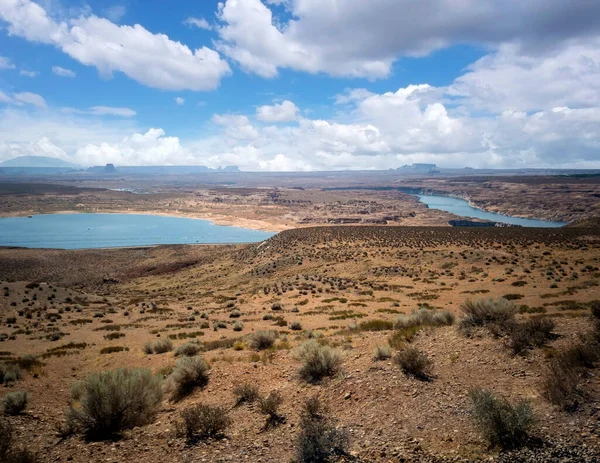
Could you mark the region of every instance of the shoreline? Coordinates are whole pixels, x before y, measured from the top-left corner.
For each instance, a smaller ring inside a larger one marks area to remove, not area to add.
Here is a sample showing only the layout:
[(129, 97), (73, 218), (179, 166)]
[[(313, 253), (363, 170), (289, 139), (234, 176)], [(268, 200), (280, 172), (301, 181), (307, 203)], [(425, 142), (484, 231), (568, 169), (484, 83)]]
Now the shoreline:
[(178, 218), (183, 218), (197, 220), (205, 220), (217, 226), (227, 226), (275, 233), (294, 228), (282, 225), (278, 225), (267, 221), (262, 221), (218, 214), (183, 213), (176, 211), (172, 212), (150, 211), (112, 210), (84, 211), (63, 210), (59, 211), (43, 212), (24, 211), (12, 214), (0, 213), (0, 218), (5, 218), (20, 217), (25, 218), (29, 216), (42, 215), (90, 214), (116, 214), (139, 215), (149, 215)]

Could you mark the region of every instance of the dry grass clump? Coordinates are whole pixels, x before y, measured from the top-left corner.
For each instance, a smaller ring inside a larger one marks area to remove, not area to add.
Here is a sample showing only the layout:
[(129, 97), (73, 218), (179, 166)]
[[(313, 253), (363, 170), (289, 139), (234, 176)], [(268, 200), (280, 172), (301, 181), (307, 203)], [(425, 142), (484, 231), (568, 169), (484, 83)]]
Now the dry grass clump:
[(262, 331), (258, 331), (251, 336), (249, 342), (251, 347), (256, 350), (262, 350), (270, 348), (273, 346), (277, 338), (277, 332), (270, 330), (264, 330)]
[(545, 317), (534, 317), (522, 323), (507, 324), (506, 328), (509, 340), (509, 346), (515, 354), (520, 354), (531, 348), (544, 346), (547, 342), (555, 337), (553, 330), (555, 329), (555, 323), (552, 319)]
[(336, 376), (341, 370), (343, 359), (341, 351), (326, 345), (322, 345), (314, 339), (301, 344), (296, 353), (297, 358), (302, 362), (299, 372), (299, 376), (308, 382), (317, 382), (326, 377)]
[(583, 336), (580, 341), (561, 351), (551, 360), (542, 378), (541, 384), (543, 395), (553, 404), (565, 410), (571, 411), (577, 408), (581, 400), (585, 400), (586, 396), (581, 387), (585, 379), (589, 374), (588, 370), (595, 368), (600, 360), (600, 319), (594, 317), (592, 331)]
[(378, 319), (368, 320), (360, 323), (359, 326), (360, 330), (365, 331), (379, 331), (392, 330), (394, 326), (394, 323), (390, 321)]
[(375, 347), (373, 355), (373, 360), (376, 361), (386, 360), (392, 357), (392, 351), (391, 347), (384, 345), (379, 345)]
[(198, 356), (192, 357), (184, 357), (178, 360), (170, 376), (169, 388), (171, 393), (171, 400), (177, 401), (181, 400), (187, 396), (197, 388), (201, 388), (208, 384), (209, 378), (209, 366), (202, 358)]
[(180, 436), (185, 436), (189, 444), (191, 444), (211, 438), (218, 438), (223, 436), (225, 431), (230, 425), (232, 421), (226, 409), (222, 407), (201, 404), (197, 404), (182, 410), (181, 415), (182, 421), (176, 424), (176, 434)]
[(497, 299), (489, 298), (485, 298), (474, 301), (469, 300), (461, 305), (461, 310), (463, 314), (459, 324), (459, 328), (468, 334), (469, 330), (476, 327), (484, 327), (494, 325), (502, 327), (514, 321), (514, 317), (517, 312), (515, 304), (503, 298)]
[(153, 348), (153, 352), (156, 354), (160, 354), (172, 351), (173, 349), (173, 344), (171, 340), (169, 339), (163, 339), (154, 343)]
[(175, 351), (175, 356), (183, 356), (192, 357), (198, 354), (201, 350), (200, 346), (196, 343), (188, 342), (178, 347)]
[(259, 389), (257, 385), (247, 382), (239, 384), (233, 387), (233, 392), (236, 398), (236, 405), (240, 405), (243, 403), (252, 403), (256, 401), (259, 397)]
[(0, 384), (8, 385), (12, 385), (18, 381), (22, 377), (20, 366), (13, 364), (0, 364)]
[(261, 414), (266, 415), (267, 419), (264, 426), (265, 429), (275, 426), (284, 422), (285, 421), (285, 417), (279, 413), (279, 408), (283, 402), (283, 396), (277, 391), (273, 391), (267, 396), (259, 400), (259, 410)]
[(296, 321), (295, 321), (290, 324), (290, 329), (294, 331), (298, 331), (302, 330), (302, 325), (300, 322)]
[(434, 310), (420, 309), (409, 315), (400, 315), (396, 320), (394, 324), (394, 329), (402, 329), (419, 326), (441, 326), (452, 325), (455, 320), (455, 316), (451, 313), (445, 310), (438, 311)]
[(234, 331), (239, 332), (243, 330), (244, 326), (244, 324), (240, 321), (239, 320), (235, 322), (232, 328), (233, 330)]
[(348, 433), (343, 430), (337, 428), (335, 420), (331, 417), (330, 410), (325, 406), (321, 402), (318, 398), (314, 397), (308, 399), (303, 405), (301, 417), (299, 426), (300, 428), (296, 441), (296, 461), (299, 463), (312, 463), (316, 462), (323, 463), (333, 461), (337, 458), (347, 455), (349, 447), (349, 438)]
[(432, 373), (433, 363), (426, 354), (413, 347), (406, 347), (401, 350), (394, 356), (393, 360), (402, 370), (407, 376), (426, 381), (431, 379)]
[(496, 396), (488, 390), (475, 389), (468, 392), (472, 403), (472, 413), (476, 426), (491, 446), (496, 446), (506, 449), (517, 448), (525, 444), (528, 439), (530, 431), (536, 421), (529, 403), (523, 400), (518, 402), (514, 405), (504, 398)]
[(92, 373), (82, 385), (83, 391), (81, 399), (77, 406), (72, 405), (68, 411), (67, 420), (71, 428), (84, 432), (88, 438), (99, 439), (109, 438), (123, 430), (150, 423), (154, 418), (160, 406), (162, 399), (162, 391), (160, 378), (152, 374), (149, 369), (118, 369), (110, 371)]
[(2, 404), (3, 412), (8, 415), (18, 415), (26, 409), (28, 403), (29, 397), (28, 393), (25, 391), (15, 391), (7, 394), (3, 399)]
[(27, 449), (15, 446), (14, 437), (14, 430), (12, 425), (6, 420), (0, 418), (0, 462), (5, 463), (35, 463), (39, 461), (38, 457), (34, 453)]

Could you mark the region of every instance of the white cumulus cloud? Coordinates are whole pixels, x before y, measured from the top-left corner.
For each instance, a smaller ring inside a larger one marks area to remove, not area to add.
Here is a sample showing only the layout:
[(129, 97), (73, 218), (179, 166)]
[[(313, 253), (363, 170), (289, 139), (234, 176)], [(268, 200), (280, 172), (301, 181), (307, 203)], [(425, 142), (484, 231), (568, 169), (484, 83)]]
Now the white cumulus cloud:
[(63, 77), (71, 78), (75, 78), (77, 74), (73, 71), (59, 66), (53, 66), (52, 68), (52, 72), (56, 75)]
[(222, 78), (231, 73), (230, 67), (215, 50), (205, 47), (192, 50), (184, 44), (171, 40), (166, 34), (153, 34), (139, 24), (132, 26), (118, 25), (105, 18), (84, 14), (67, 22), (58, 22), (51, 18), (42, 6), (29, 0), (0, 0), (0, 18), (8, 24), (8, 32), (32, 42), (54, 45), (72, 58), (85, 65), (96, 67), (103, 76), (110, 77), (113, 72), (121, 72), (133, 79), (147, 86), (167, 90), (212, 90), (217, 88)]
[(188, 17), (183, 23), (188, 26), (193, 27), (195, 27), (206, 30), (212, 30), (212, 26), (210, 25), (206, 19), (202, 18)]
[(293, 102), (286, 100), (280, 104), (268, 105), (258, 107), (256, 111), (256, 118), (265, 122), (282, 122), (295, 120), (297, 116), (298, 110), (297, 106)]

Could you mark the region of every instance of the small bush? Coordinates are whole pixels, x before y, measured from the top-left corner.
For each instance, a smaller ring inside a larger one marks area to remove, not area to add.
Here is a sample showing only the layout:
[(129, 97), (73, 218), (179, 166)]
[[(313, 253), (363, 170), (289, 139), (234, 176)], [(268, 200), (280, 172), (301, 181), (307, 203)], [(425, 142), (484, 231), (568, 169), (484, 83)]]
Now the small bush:
[(600, 347), (589, 335), (581, 341), (558, 353), (551, 361), (543, 375), (541, 384), (543, 395), (553, 404), (558, 406), (567, 411), (571, 411), (576, 409), (581, 399), (586, 398), (580, 386), (585, 374), (586, 369), (595, 368), (597, 363), (600, 359)]
[(198, 354), (201, 350), (199, 345), (195, 343), (189, 342), (178, 347), (175, 351), (175, 355), (178, 356), (185, 356), (192, 357)]
[(348, 434), (343, 430), (337, 428), (335, 421), (330, 415), (329, 409), (321, 404), (318, 398), (314, 397), (307, 400), (303, 405), (299, 427), (300, 429), (296, 442), (296, 461), (299, 463), (313, 463), (315, 462), (324, 463), (332, 461), (334, 458), (347, 455), (349, 447), (349, 441)]
[(302, 325), (300, 322), (296, 321), (295, 321), (290, 324), (290, 329), (294, 331), (301, 331), (302, 329)]
[(2, 402), (3, 408), (4, 413), (8, 415), (18, 415), (26, 409), (28, 403), (29, 397), (28, 393), (25, 391), (17, 391), (8, 393), (4, 398)]
[(150, 355), (154, 353), (153, 344), (150, 342), (148, 342), (144, 344), (143, 348), (143, 352), (146, 354)]
[(235, 309), (231, 311), (229, 315), (230, 318), (239, 318), (241, 316), (241, 312), (237, 309)]
[(522, 323), (516, 323), (507, 325), (509, 341), (509, 345), (514, 353), (518, 354), (522, 353), (528, 349), (535, 347), (542, 347), (551, 339), (555, 336), (553, 332), (555, 325), (554, 321), (548, 318), (535, 317)]
[(22, 376), (20, 367), (18, 365), (10, 364), (0, 364), (0, 384), (11, 385), (17, 382)]
[(163, 339), (154, 343), (153, 348), (153, 352), (157, 354), (160, 354), (172, 351), (173, 349), (173, 344), (171, 340), (169, 339)]
[(205, 387), (209, 380), (209, 365), (201, 358), (196, 356), (194, 357), (184, 357), (178, 360), (170, 377), (171, 399), (175, 401), (179, 401), (191, 393), (194, 389)]
[(182, 421), (176, 425), (176, 431), (178, 435), (186, 437), (189, 443), (193, 443), (210, 438), (217, 438), (222, 437), (224, 432), (230, 425), (232, 421), (228, 414), (228, 411), (224, 407), (197, 404), (183, 410), (181, 414)]
[(256, 401), (259, 397), (259, 389), (257, 385), (247, 382), (239, 384), (234, 387), (233, 392), (236, 398), (236, 405), (240, 405), (243, 403), (252, 403)]
[(416, 335), (422, 328), (421, 326), (417, 325), (395, 330), (388, 338), (388, 344), (394, 349), (400, 350), (407, 343), (412, 341)]
[(277, 337), (277, 332), (270, 330), (268, 331), (258, 331), (251, 336), (250, 341), (250, 345), (253, 349), (258, 350), (262, 350), (270, 348), (273, 346)]
[(543, 395), (553, 404), (565, 410), (574, 410), (577, 406), (578, 402), (580, 377), (578, 369), (564, 363), (559, 358), (552, 359), (542, 377), (541, 385)]
[(267, 396), (259, 400), (259, 412), (268, 417), (265, 423), (265, 429), (276, 425), (281, 423), (285, 421), (285, 417), (278, 412), (279, 408), (283, 402), (283, 398), (281, 394), (277, 391), (273, 391)]
[(244, 325), (242, 322), (238, 321), (236, 321), (233, 326), (233, 331), (239, 332), (243, 330), (244, 326)]
[(409, 315), (400, 315), (396, 320), (394, 324), (394, 329), (403, 329), (420, 326), (439, 326), (452, 325), (455, 320), (455, 316), (451, 313), (447, 311), (437, 311), (424, 309), (420, 309)]
[(460, 321), (459, 327), (464, 330), (476, 327), (483, 327), (491, 325), (505, 326), (514, 321), (514, 317), (518, 310), (513, 303), (503, 298), (498, 299), (488, 298), (486, 299), (480, 299), (476, 301), (466, 301), (461, 307), (463, 315)]
[(83, 385), (83, 395), (80, 402), (80, 406), (76, 408), (71, 406), (68, 413), (68, 422), (76, 429), (83, 431), (89, 438), (100, 439), (107, 438), (123, 430), (147, 424), (153, 420), (160, 406), (162, 399), (162, 391), (160, 378), (154, 375), (147, 369), (119, 369), (115, 370), (90, 374)]
[(390, 347), (388, 346), (383, 345), (379, 345), (375, 347), (373, 355), (373, 360), (375, 361), (386, 360), (392, 357), (392, 351)]
[(297, 357), (302, 363), (299, 372), (301, 378), (309, 382), (317, 382), (326, 377), (334, 376), (340, 372), (343, 359), (342, 354), (338, 349), (322, 345), (314, 339), (301, 344), (297, 352)]
[(531, 429), (535, 422), (535, 419), (528, 401), (521, 401), (513, 405), (506, 399), (498, 397), (486, 390), (476, 389), (470, 391), (469, 395), (472, 403), (472, 413), (476, 426), (491, 446), (496, 446), (506, 449), (517, 448), (526, 443)]
[(392, 330), (394, 326), (394, 323), (390, 321), (378, 319), (373, 319), (375, 320), (370, 320), (359, 323), (359, 328), (363, 331), (377, 331)]
[(393, 359), (396, 364), (399, 365), (403, 372), (407, 375), (422, 380), (431, 380), (433, 363), (426, 354), (413, 347), (406, 347), (397, 353)]

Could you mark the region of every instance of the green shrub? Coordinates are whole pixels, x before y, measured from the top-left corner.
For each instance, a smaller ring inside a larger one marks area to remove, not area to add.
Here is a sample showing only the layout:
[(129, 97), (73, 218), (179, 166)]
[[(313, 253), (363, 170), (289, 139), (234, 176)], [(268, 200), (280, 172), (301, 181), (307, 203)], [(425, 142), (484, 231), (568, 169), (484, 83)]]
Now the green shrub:
[(233, 391), (236, 398), (236, 405), (239, 405), (243, 403), (252, 403), (256, 401), (259, 397), (259, 390), (258, 386), (252, 383), (247, 382), (235, 385)]
[(222, 437), (224, 432), (230, 425), (232, 421), (228, 414), (228, 411), (224, 407), (197, 404), (185, 409), (181, 413), (182, 421), (176, 425), (176, 431), (178, 435), (187, 437), (188, 443), (194, 443), (205, 439)]
[(201, 358), (197, 356), (193, 357), (184, 357), (178, 360), (170, 377), (171, 400), (179, 401), (191, 393), (197, 388), (201, 388), (208, 384), (209, 378), (209, 365)]
[(313, 339), (302, 344), (297, 351), (297, 357), (302, 363), (299, 372), (301, 378), (309, 382), (317, 382), (326, 377), (334, 376), (340, 372), (343, 359), (342, 354), (338, 349), (323, 345)]
[(377, 345), (374, 350), (373, 357), (372, 357), (374, 361), (386, 360), (392, 357), (392, 351), (390, 347), (385, 345)]
[(445, 310), (439, 311), (420, 309), (409, 315), (400, 315), (396, 320), (394, 324), (394, 329), (404, 329), (419, 326), (439, 326), (452, 325), (456, 319), (453, 314)]
[(20, 366), (13, 364), (0, 364), (0, 384), (11, 385), (17, 382), (22, 376)]
[(25, 391), (17, 391), (8, 393), (4, 398), (2, 402), (3, 408), (4, 413), (8, 415), (17, 415), (26, 409), (28, 403), (29, 397), (28, 393)]
[(497, 397), (489, 391), (480, 389), (475, 389), (468, 392), (472, 403), (472, 413), (476, 426), (490, 445), (506, 449), (517, 448), (526, 443), (529, 433), (535, 422), (535, 418), (528, 402), (523, 400), (513, 405), (505, 398)]
[(123, 430), (147, 424), (153, 420), (160, 406), (162, 399), (162, 391), (160, 378), (154, 375), (147, 369), (118, 369), (110, 371), (91, 373), (83, 384), (83, 396), (78, 407), (71, 406), (68, 412), (68, 420), (74, 428), (83, 431), (89, 438), (98, 439), (104, 439), (116, 434)]
[(487, 298), (474, 301), (469, 300), (462, 304), (461, 309), (463, 316), (460, 321), (459, 327), (464, 330), (468, 330), (475, 327), (485, 327), (490, 325), (505, 326), (514, 321), (514, 317), (518, 310), (513, 303), (503, 298), (497, 299)]
[(163, 339), (154, 343), (153, 348), (153, 352), (157, 354), (160, 354), (172, 351), (173, 349), (173, 344), (171, 340), (169, 339)]
[(335, 459), (348, 454), (349, 442), (348, 434), (343, 430), (336, 427), (335, 421), (330, 415), (330, 410), (321, 403), (318, 398), (314, 397), (307, 400), (303, 405), (299, 426), (299, 432), (296, 441), (296, 461), (299, 463), (324, 463), (339, 460)]
[(426, 354), (413, 347), (406, 347), (398, 352), (394, 357), (394, 361), (402, 370), (407, 376), (411, 376), (417, 379), (424, 380), (431, 380), (433, 363)]
[(175, 351), (175, 355), (178, 356), (186, 356), (191, 357), (196, 355), (200, 352), (201, 348), (198, 344), (192, 342), (188, 342), (178, 347)]
[(279, 392), (273, 391), (267, 396), (259, 400), (259, 411), (267, 417), (264, 427), (266, 430), (270, 427), (275, 426), (285, 421), (285, 417), (279, 413), (279, 408), (283, 402), (283, 397)]
[(262, 350), (270, 348), (273, 346), (277, 337), (277, 332), (270, 330), (266, 331), (258, 331), (251, 336), (249, 342), (251, 347), (256, 350)]

